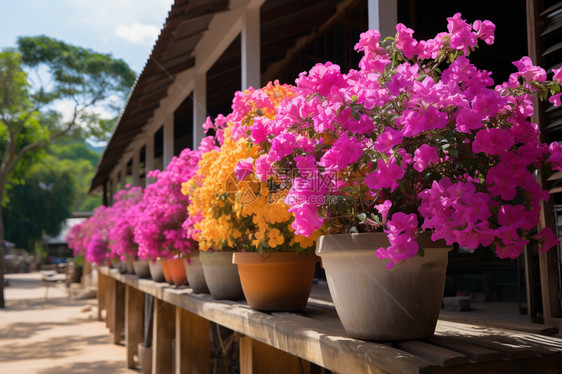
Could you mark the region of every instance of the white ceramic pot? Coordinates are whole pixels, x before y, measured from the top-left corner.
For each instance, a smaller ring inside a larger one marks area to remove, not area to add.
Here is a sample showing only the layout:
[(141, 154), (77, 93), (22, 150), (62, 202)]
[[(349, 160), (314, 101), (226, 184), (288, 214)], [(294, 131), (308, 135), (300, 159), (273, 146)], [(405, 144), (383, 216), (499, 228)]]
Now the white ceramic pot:
[(210, 293), (204, 276), (203, 268), (199, 259), (199, 252), (195, 252), (184, 259), (185, 269), (186, 274), (189, 286), (191, 287), (194, 293)]
[(214, 299), (222, 299), (235, 300), (244, 299), (244, 295), (242, 289), (238, 272), (237, 265), (232, 263), (232, 258), (233, 252), (218, 251), (216, 252), (205, 252), (201, 251), (199, 256), (203, 269), (205, 279), (211, 295)]
[(164, 282), (165, 280), (162, 268), (161, 259), (156, 259), (158, 260), (148, 260), (149, 264), (149, 271), (152, 279), (157, 282)]
[(436, 244), (423, 234), (418, 241), (425, 252), (425, 256), (410, 258), (390, 269), (385, 268), (389, 261), (378, 259), (375, 251), (382, 246), (389, 246), (385, 233), (363, 233), (361, 234), (346, 234), (321, 236), (318, 240), (316, 253), (321, 257), (331, 295), (339, 317), (347, 333), (353, 338), (380, 340), (396, 340), (417, 339), (433, 335), (443, 299), (446, 269), (450, 247), (446, 247), (444, 242)]
[(133, 263), (135, 273), (138, 277), (143, 278), (149, 278), (151, 277), (150, 273), (149, 262), (148, 260), (144, 260), (136, 259)]

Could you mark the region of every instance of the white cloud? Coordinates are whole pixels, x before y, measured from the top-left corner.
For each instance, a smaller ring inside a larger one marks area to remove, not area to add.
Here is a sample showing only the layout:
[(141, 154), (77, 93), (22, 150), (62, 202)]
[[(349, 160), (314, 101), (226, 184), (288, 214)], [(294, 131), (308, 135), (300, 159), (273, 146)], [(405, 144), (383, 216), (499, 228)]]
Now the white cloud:
[(66, 0), (68, 7), (72, 9), (73, 15), (83, 23), (100, 30), (114, 30), (117, 25), (130, 25), (135, 22), (146, 25), (154, 25), (160, 29), (174, 0), (106, 0), (86, 1)]
[(152, 45), (156, 39), (160, 31), (158, 27), (154, 25), (142, 24), (136, 22), (129, 25), (119, 25), (115, 30), (115, 35), (133, 44)]

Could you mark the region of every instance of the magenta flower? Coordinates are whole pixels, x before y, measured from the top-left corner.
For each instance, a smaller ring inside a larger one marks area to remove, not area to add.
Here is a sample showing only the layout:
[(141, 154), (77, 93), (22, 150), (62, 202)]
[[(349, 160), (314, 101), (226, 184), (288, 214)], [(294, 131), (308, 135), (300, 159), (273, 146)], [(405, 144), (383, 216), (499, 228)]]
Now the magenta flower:
[(253, 158), (247, 158), (238, 162), (234, 169), (236, 176), (239, 181), (243, 181), (247, 177), (254, 173), (253, 160)]
[(542, 239), (545, 248), (555, 244), (548, 232), (537, 235), (532, 230), (538, 223), (541, 204), (550, 197), (535, 179), (536, 170), (562, 170), (562, 146), (541, 144), (538, 126), (532, 122), (534, 95), (548, 93), (550, 102), (560, 106), (561, 98), (562, 68), (554, 70), (554, 81), (548, 81), (543, 68), (533, 65), (527, 56), (514, 63), (517, 69), (506, 82), (496, 85), (491, 77), (493, 73), (479, 68), (469, 60), (480, 42), (490, 44), (494, 42), (495, 24), (486, 20), (477, 20), (471, 25), (458, 13), (447, 19), (447, 30), (427, 40), (415, 40), (413, 30), (398, 24), (394, 42), (381, 44), (379, 32), (373, 30), (363, 33), (355, 49), (363, 54), (357, 69), (344, 72), (333, 63), (318, 64), (309, 71), (300, 74), (295, 90), (296, 96), (282, 103), (274, 120), (269, 124), (270, 134), (261, 134), (260, 123), (254, 123), (256, 134), (253, 138), (268, 154), (255, 161), (255, 174), (264, 182), (273, 167), (276, 183), (290, 190), (286, 200), (295, 218), (292, 226), (298, 234), (309, 235), (318, 228), (327, 233), (386, 231), (391, 245), (377, 250), (378, 257), (391, 260), (389, 267), (419, 253), (416, 237), (423, 230), (431, 231), (433, 240), (444, 239), (449, 245), (456, 244), (471, 249), (488, 245), (501, 257), (516, 257), (530, 238)]
[(192, 220), (188, 220), (187, 209), (190, 197), (182, 195), (181, 188), (182, 183), (188, 180), (194, 175), (201, 157), (199, 152), (188, 149), (184, 149), (179, 156), (172, 159), (165, 171), (153, 171), (149, 174), (156, 178), (155, 182), (146, 187), (142, 203), (140, 204), (137, 224), (134, 230), (134, 238), (138, 245), (138, 256), (142, 259), (156, 259), (160, 257), (170, 257), (197, 249), (197, 244), (193, 237), (196, 233), (186, 222), (195, 222)]
[(335, 171), (340, 170), (357, 161), (363, 154), (361, 141), (354, 137), (349, 137), (346, 135), (342, 135), (334, 144), (331, 149), (329, 149), (321, 159), (318, 164), (326, 168), (326, 169)]
[(384, 188), (390, 188), (390, 192), (393, 192), (399, 185), (399, 180), (403, 177), (405, 172), (403, 168), (398, 165), (395, 158), (390, 158), (388, 163), (383, 160), (378, 160), (376, 171), (373, 172), (365, 178), (365, 184), (372, 190), (378, 190)]
[(477, 132), (476, 137), (473, 143), (472, 148), (473, 152), (478, 153), (483, 152), (492, 155), (500, 155), (510, 150), (511, 147), (515, 144), (515, 140), (509, 132), (498, 128), (486, 128)]
[(414, 152), (414, 163), (413, 168), (419, 172), (421, 172), (431, 164), (437, 164), (439, 160), (439, 157), (437, 152), (437, 148), (431, 146), (424, 144)]

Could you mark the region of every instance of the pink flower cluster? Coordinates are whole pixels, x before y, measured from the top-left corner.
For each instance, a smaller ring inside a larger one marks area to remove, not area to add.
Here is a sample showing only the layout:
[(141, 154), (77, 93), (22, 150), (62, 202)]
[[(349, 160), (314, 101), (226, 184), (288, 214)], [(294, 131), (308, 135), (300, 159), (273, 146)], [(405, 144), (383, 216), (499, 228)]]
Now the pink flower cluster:
[(183, 224), (188, 219), (187, 208), (190, 198), (181, 194), (181, 184), (192, 177), (196, 170), (201, 157), (200, 152), (184, 149), (179, 156), (173, 158), (165, 171), (154, 170), (147, 175), (157, 181), (146, 187), (142, 202), (139, 206), (139, 211), (134, 232), (134, 238), (138, 246), (138, 256), (142, 259), (155, 259), (159, 257), (172, 257), (177, 254), (190, 252), (197, 249), (196, 243), (192, 236), (195, 231), (189, 229), (190, 223)]
[[(111, 207), (101, 206), (96, 209), (93, 216), (86, 221), (72, 228), (67, 237), (68, 244), (74, 251), (85, 255), (88, 261), (100, 264), (113, 259), (125, 260), (126, 256), (155, 259), (161, 257), (170, 257), (182, 253), (186, 253), (197, 248), (194, 238), (193, 219), (186, 214), (189, 198), (181, 193), (181, 184), (195, 173), (200, 159), (200, 152), (184, 149), (178, 157), (174, 157), (165, 171), (150, 171), (148, 176), (156, 179), (156, 182), (148, 186), (143, 193), (142, 187), (132, 187), (128, 185), (114, 196), (114, 203)], [(205, 139), (202, 144), (202, 148), (209, 147), (210, 139)]]
[(113, 211), (113, 225), (109, 231), (108, 240), (109, 238), (109, 247), (114, 256), (125, 262), (126, 255), (134, 259), (137, 255), (138, 246), (134, 239), (134, 230), (141, 212), (139, 207), (143, 197), (143, 191), (141, 187), (132, 187), (126, 184), (125, 189), (118, 192), (114, 197), (114, 203), (110, 209)]
[(74, 249), (74, 255), (81, 254), (85, 256), (86, 260), (98, 264), (104, 263), (108, 260), (112, 260), (115, 256), (109, 250), (109, 232), (113, 223), (113, 213), (111, 209), (105, 206), (100, 206), (95, 210), (93, 215), (87, 220), (72, 227), (66, 238), (69, 248)]
[[(548, 228), (533, 236), (532, 231), (537, 226), (541, 203), (550, 197), (535, 179), (535, 171), (544, 165), (562, 171), (562, 146), (540, 144), (538, 126), (528, 121), (533, 112), (532, 102), (535, 95), (553, 91), (550, 102), (560, 105), (561, 69), (554, 70), (554, 81), (548, 81), (546, 72), (525, 57), (514, 63), (517, 70), (508, 81), (494, 87), (490, 72), (479, 69), (467, 58), (480, 41), (493, 44), (495, 26), (489, 21), (476, 21), (470, 25), (457, 14), (448, 19), (447, 30), (424, 42), (414, 39), (412, 30), (399, 23), (394, 43), (384, 49), (379, 42), (380, 34), (375, 29), (362, 34), (356, 49), (364, 53), (358, 69), (343, 74), (338, 66), (329, 62), (317, 65), (297, 78), (296, 97), (282, 103), (273, 122), (266, 125), (256, 122), (251, 130), (253, 140), (270, 152), (263, 156), (257, 174), (265, 181), (271, 166), (291, 189), (287, 201), (295, 218), (293, 225), (296, 234), (309, 235), (318, 228), (328, 232), (384, 230), (389, 236), (391, 246), (377, 250), (379, 258), (390, 259), (390, 267), (418, 254), (417, 234), (423, 229), (433, 231), (433, 240), (445, 239), (447, 243), (472, 248), (489, 246), (501, 257), (517, 258), (532, 236), (542, 242), (544, 251), (556, 244), (557, 240)], [(264, 128), (269, 129), (270, 137), (263, 136)], [(240, 165), (239, 172), (244, 173), (244, 165)]]

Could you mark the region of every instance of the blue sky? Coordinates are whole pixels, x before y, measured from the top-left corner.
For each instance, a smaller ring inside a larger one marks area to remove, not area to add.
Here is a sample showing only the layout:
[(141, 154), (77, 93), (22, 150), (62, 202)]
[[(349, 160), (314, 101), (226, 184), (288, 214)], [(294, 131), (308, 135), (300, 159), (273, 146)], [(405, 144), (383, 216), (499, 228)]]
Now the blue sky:
[(43, 34), (77, 46), (88, 48), (98, 52), (109, 53), (114, 57), (124, 59), (137, 73), (141, 72), (174, 0), (0, 0), (0, 49), (14, 47), (18, 36), (34, 36)]

